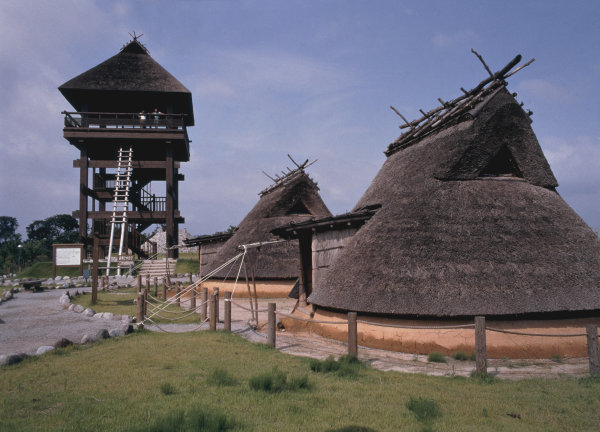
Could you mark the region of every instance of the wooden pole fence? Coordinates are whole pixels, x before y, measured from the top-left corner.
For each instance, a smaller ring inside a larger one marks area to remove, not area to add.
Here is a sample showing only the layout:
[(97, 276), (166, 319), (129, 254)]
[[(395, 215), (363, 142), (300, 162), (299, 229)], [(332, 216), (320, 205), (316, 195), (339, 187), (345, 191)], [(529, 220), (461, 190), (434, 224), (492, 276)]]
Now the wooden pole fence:
[(201, 303), (201, 322), (205, 321), (207, 317), (207, 309), (208, 289), (204, 286), (201, 291), (201, 295), (200, 299)]
[(276, 346), (276, 303), (268, 303), (268, 331), (267, 344), (275, 349)]
[(485, 317), (477, 316), (475, 319), (475, 340), (476, 362), (476, 372), (479, 374), (487, 374), (487, 366), (486, 343), (486, 328)]
[(232, 293), (228, 291), (224, 291), (224, 324), (225, 330), (230, 331), (231, 331), (231, 301)]
[(357, 356), (358, 352), (357, 347), (358, 340), (357, 329), (357, 312), (348, 312), (348, 356)]
[(590, 375), (595, 376), (600, 376), (600, 355), (598, 341), (598, 326), (593, 324), (586, 325), (587, 341), (588, 352), (589, 362), (589, 367)]
[(214, 292), (211, 296), (209, 304), (210, 326), (210, 330), (212, 331), (216, 331), (217, 326), (216, 307), (217, 298)]

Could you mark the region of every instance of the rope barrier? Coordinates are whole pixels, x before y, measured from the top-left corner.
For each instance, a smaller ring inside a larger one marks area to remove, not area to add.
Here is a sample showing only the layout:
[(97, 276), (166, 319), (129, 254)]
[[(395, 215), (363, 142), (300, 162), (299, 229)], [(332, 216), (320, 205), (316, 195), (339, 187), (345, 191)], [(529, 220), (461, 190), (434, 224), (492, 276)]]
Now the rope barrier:
[(495, 332), (511, 334), (518, 335), (528, 336), (557, 337), (576, 337), (587, 336), (587, 333), (573, 334), (549, 334), (533, 333), (519, 332), (506, 330), (490, 327), (486, 327), (486, 330)]
[(470, 328), (474, 328), (475, 326), (474, 324), (470, 324), (450, 326), (413, 326), (399, 325), (378, 323), (374, 322), (361, 320), (357, 320), (357, 323), (359, 323), (377, 326), (383, 327), (387, 327), (405, 329), (413, 329), (432, 330), (455, 329)]
[[(157, 323), (150, 318), (146, 317), (143, 322), (148, 321), (153, 325), (157, 327), (160, 330), (166, 333), (176, 333), (178, 332), (169, 331), (164, 329)], [(199, 329), (205, 324), (209, 321), (207, 320), (205, 320), (196, 327), (189, 331), (195, 331)]]
[(301, 321), (320, 324), (332, 324), (343, 325), (347, 325), (347, 322), (343, 321), (321, 321), (315, 320), (296, 317), (295, 317), (291, 315), (280, 312), (276, 312), (276, 315), (280, 315), (284, 317), (296, 320)]
[[(252, 312), (253, 309), (248, 308), (232, 300), (225, 300), (228, 301), (237, 307), (238, 307), (244, 310)], [(268, 309), (259, 309), (261, 310), (256, 310), (256, 312), (268, 312)]]

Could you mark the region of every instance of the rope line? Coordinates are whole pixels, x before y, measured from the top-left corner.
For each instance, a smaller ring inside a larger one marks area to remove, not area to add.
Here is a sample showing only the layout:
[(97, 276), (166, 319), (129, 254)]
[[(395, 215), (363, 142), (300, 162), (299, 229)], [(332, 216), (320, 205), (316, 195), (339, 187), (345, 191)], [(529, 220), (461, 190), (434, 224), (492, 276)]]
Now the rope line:
[(587, 333), (573, 334), (548, 334), (534, 333), (518, 332), (514, 331), (506, 330), (490, 327), (486, 327), (486, 330), (502, 333), (527, 336), (533, 336), (556, 337), (576, 337), (587, 336)]
[[(237, 307), (238, 307), (244, 310), (252, 312), (253, 310), (238, 303), (233, 301), (234, 300), (226, 300), (228, 301)], [(268, 309), (259, 309), (261, 310), (256, 310), (256, 312), (268, 312)]]
[(470, 324), (450, 326), (411, 326), (403, 325), (387, 324), (372, 322), (371, 321), (357, 320), (357, 323), (359, 323), (377, 326), (383, 327), (387, 327), (405, 329), (419, 329), (428, 330), (451, 329), (474, 328), (475, 326), (474, 324)]

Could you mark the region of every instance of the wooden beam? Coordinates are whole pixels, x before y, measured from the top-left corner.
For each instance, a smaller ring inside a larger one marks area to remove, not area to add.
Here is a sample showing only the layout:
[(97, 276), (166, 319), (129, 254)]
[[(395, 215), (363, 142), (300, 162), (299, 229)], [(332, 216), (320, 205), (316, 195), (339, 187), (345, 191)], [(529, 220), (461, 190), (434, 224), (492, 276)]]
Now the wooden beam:
[(88, 156), (86, 147), (81, 149), (79, 162), (80, 174), (80, 188), (79, 211), (79, 236), (81, 241), (87, 237), (87, 224), (88, 202), (88, 197), (83, 191), (88, 188)]
[[(132, 160), (132, 168), (137, 169), (154, 169), (159, 168), (166, 169), (166, 160), (158, 161), (144, 161)], [(118, 168), (118, 160), (88, 160), (88, 168)], [(73, 168), (80, 168), (81, 162), (80, 158), (73, 161)], [(180, 161), (173, 161), (173, 168), (180, 168)]]

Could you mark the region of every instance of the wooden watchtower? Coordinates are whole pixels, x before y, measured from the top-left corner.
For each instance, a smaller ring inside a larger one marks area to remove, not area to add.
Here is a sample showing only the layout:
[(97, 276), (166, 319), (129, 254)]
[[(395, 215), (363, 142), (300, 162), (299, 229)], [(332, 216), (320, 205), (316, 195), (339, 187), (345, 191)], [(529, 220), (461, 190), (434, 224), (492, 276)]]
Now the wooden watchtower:
[[(118, 54), (61, 85), (58, 89), (74, 108), (75, 112), (64, 112), (64, 138), (81, 152), (72, 165), (80, 170), (79, 210), (73, 213), (80, 223), (80, 241), (88, 245), (95, 244), (97, 255), (101, 249), (105, 257), (110, 257), (116, 245), (120, 247), (119, 254), (127, 255), (129, 250), (143, 257), (147, 254), (140, 247), (146, 239), (142, 233), (153, 224), (166, 225), (166, 248), (178, 244), (178, 224), (185, 222), (179, 211), (179, 182), (185, 179), (179, 172), (180, 163), (189, 161), (190, 154), (187, 127), (194, 125), (192, 93), (150, 56), (148, 50), (134, 37)], [(177, 258), (177, 249), (168, 249), (168, 258)]]

